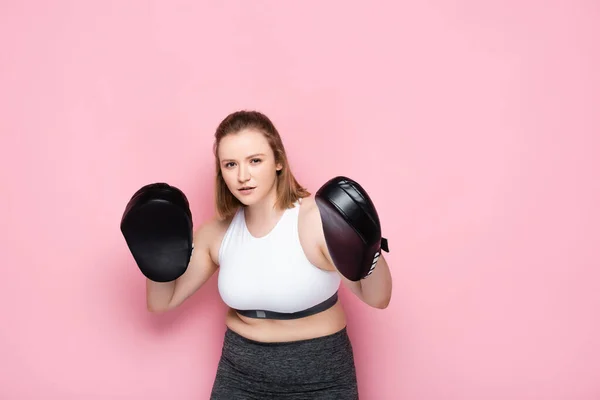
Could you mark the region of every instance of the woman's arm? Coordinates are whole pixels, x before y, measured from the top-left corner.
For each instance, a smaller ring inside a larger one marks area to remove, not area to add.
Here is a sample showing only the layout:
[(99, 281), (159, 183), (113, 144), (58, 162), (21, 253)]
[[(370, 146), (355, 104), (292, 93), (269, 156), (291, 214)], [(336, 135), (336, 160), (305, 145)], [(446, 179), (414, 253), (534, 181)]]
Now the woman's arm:
[(164, 312), (174, 308), (180, 305), (196, 291), (213, 275), (217, 268), (210, 255), (210, 245), (216, 229), (217, 219), (207, 222), (194, 232), (194, 249), (186, 272), (176, 280), (171, 282), (155, 282), (147, 279), (146, 288), (147, 309), (152, 312)]
[[(385, 309), (390, 303), (392, 291), (392, 277), (387, 262), (382, 254), (379, 259), (373, 272), (367, 277), (359, 281), (351, 281), (342, 276), (343, 282), (354, 294), (364, 302), (372, 307), (380, 309)], [(334, 265), (326, 245), (325, 245), (322, 251), (330, 262)]]
[[(349, 288), (358, 298), (368, 305), (375, 308), (382, 309), (386, 308), (391, 300), (392, 286), (392, 278), (388, 264), (383, 255), (381, 254), (374, 270), (368, 277), (359, 281), (352, 281), (346, 278), (338, 271), (345, 286)], [(337, 270), (328, 249), (326, 242), (319, 210), (315, 202), (313, 197), (302, 199), (307, 208), (306, 213), (306, 217), (314, 236), (315, 243), (318, 248), (330, 265), (332, 270)]]

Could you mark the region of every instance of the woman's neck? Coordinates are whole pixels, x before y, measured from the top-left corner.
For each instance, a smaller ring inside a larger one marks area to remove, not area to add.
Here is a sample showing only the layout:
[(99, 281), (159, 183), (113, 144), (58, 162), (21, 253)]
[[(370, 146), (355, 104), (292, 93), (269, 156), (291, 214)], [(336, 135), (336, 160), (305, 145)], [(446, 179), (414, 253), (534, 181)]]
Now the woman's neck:
[(261, 201), (250, 206), (246, 206), (244, 211), (247, 224), (269, 224), (275, 222), (280, 218), (283, 211), (276, 207), (276, 198), (277, 192), (273, 190)]

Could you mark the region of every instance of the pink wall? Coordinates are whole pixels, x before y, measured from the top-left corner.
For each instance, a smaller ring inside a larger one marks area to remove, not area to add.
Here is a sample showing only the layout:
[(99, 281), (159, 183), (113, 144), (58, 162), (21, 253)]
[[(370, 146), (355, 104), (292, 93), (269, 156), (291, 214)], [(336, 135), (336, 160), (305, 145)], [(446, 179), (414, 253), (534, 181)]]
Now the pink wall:
[(157, 317), (145, 311), (144, 280), (133, 263), (117, 225), (131, 192), (147, 182), (165, 180), (183, 188), (191, 200), (196, 224), (212, 212), (212, 132), (222, 117), (238, 108), (257, 108), (271, 116), (282, 132), (298, 178), (313, 191), (332, 175), (345, 174), (361, 181), (376, 201), (392, 251), (388, 256), (395, 281), (391, 306), (383, 311), (368, 308), (344, 291), (363, 399), (457, 400), (600, 399), (600, 160), (599, 5), (591, 1), (472, 1), (380, 3), (367, 8), (346, 1), (82, 2), (3, 1), (0, 9), (1, 244), (0, 399), (207, 399), (221, 346), (224, 308), (217, 295), (215, 278), (178, 311)]

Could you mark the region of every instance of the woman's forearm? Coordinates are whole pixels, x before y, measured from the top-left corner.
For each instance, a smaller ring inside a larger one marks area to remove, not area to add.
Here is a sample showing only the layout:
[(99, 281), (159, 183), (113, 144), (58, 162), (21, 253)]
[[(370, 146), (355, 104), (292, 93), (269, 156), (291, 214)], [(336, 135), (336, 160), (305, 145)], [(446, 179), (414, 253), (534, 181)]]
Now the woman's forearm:
[(376, 308), (385, 308), (388, 306), (391, 299), (392, 287), (392, 279), (389, 267), (382, 254), (379, 259), (375, 268), (369, 276), (359, 281), (360, 283), (360, 296), (364, 302)]
[(168, 310), (170, 303), (175, 291), (176, 281), (166, 282), (155, 282), (148, 279), (146, 281), (146, 297), (148, 310), (152, 312), (160, 312)]

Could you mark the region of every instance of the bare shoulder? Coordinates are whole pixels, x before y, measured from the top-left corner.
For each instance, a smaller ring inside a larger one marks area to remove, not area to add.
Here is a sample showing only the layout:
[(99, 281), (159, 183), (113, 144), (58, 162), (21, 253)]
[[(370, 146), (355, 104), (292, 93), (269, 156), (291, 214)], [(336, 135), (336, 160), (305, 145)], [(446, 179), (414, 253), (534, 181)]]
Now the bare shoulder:
[(202, 222), (195, 230), (194, 235), (195, 238), (206, 238), (225, 231), (231, 222), (231, 218), (226, 219), (222, 219), (215, 215), (207, 220)]
[(325, 255), (324, 250), (326, 246), (319, 209), (313, 195), (302, 199), (300, 206), (298, 228), (301, 243), (305, 253), (311, 262), (318, 267), (327, 270), (333, 270), (335, 269), (328, 260)]
[(308, 196), (310, 197), (306, 197), (301, 200), (300, 205), (299, 219), (301, 224), (315, 231), (312, 233), (319, 234), (318, 230), (322, 230), (320, 215), (316, 202), (313, 195)]
[(222, 219), (215, 215), (198, 226), (194, 233), (194, 247), (197, 249), (206, 249), (215, 263), (217, 264), (220, 245), (227, 229), (231, 222), (231, 218)]

